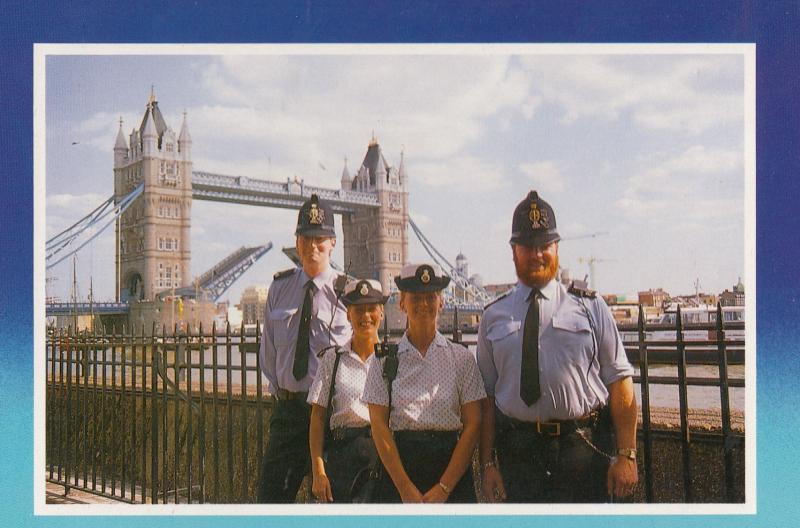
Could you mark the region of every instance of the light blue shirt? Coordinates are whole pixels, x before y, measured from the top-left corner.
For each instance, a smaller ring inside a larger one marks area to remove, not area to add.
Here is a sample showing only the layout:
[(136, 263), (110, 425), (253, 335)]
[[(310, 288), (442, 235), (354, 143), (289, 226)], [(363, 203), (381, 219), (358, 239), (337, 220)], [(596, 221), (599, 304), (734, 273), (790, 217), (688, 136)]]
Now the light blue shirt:
[(274, 280), (267, 295), (266, 314), (260, 349), (261, 368), (266, 378), (266, 392), (274, 396), (279, 388), (294, 392), (307, 392), (313, 381), (318, 364), (317, 353), (323, 348), (333, 345), (345, 346), (350, 340), (352, 333), (344, 305), (337, 298), (333, 285), (338, 275), (331, 267), (313, 278), (314, 292), (309, 341), (310, 351), (307, 375), (299, 380), (294, 379), (293, 370), (294, 357), (305, 291), (304, 287), (310, 277), (301, 269), (297, 269), (289, 276)]
[(519, 282), (507, 296), (487, 306), (480, 323), (476, 356), (487, 394), (494, 397), (498, 409), (506, 415), (519, 420), (538, 421), (577, 419), (606, 404), (609, 396), (607, 386), (634, 373), (625, 353), (622, 341), (611, 313), (601, 296), (584, 298), (570, 294), (560, 282), (553, 280), (540, 290), (539, 368), (541, 396), (532, 406), (525, 405), (520, 396), (520, 377), (523, 335), (531, 288)]

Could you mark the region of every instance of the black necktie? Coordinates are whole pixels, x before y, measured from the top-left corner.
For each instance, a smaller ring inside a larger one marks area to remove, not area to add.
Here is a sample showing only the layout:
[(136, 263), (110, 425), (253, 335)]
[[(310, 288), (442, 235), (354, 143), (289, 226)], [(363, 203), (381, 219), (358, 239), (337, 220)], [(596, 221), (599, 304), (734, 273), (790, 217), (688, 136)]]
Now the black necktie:
[(313, 281), (309, 280), (305, 286), (305, 294), (302, 308), (294, 359), (293, 366), (293, 374), (295, 379), (299, 380), (306, 376), (308, 369), (308, 365), (310, 350), (310, 322), (312, 313), (314, 289)]
[(520, 398), (529, 406), (536, 402), (540, 396), (539, 369), (538, 353), (539, 345), (538, 341), (539, 333), (539, 308), (538, 301), (539, 291), (534, 289), (531, 293), (529, 306), (526, 315), (523, 335), (520, 386)]

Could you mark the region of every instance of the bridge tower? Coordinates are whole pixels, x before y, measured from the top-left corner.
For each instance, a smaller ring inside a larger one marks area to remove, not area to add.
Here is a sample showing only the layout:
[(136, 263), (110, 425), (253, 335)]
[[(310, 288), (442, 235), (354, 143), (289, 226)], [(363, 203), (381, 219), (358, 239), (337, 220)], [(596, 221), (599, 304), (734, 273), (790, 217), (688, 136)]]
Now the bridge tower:
[(158, 293), (189, 285), (191, 260), (190, 233), (192, 194), (192, 178), (191, 139), (185, 113), (178, 137), (166, 123), (160, 110), (155, 95), (151, 92), (140, 126), (133, 129), (127, 142), (123, 132), (121, 120), (114, 148), (114, 195), (117, 202), (143, 182), (145, 192), (120, 216), (120, 225), (117, 231), (116, 270), (118, 289), (118, 301), (133, 300), (154, 300)]
[(399, 167), (390, 166), (383, 154), (379, 144), (373, 135), (362, 163), (353, 177), (349, 174), (346, 158), (341, 180), (342, 189), (375, 193), (380, 203), (380, 208), (359, 209), (356, 213), (343, 215), (342, 221), (344, 238), (344, 265), (349, 274), (361, 278), (372, 278), (380, 281), (385, 292), (396, 288), (392, 277), (399, 274), (408, 254), (408, 201), (407, 178), (402, 151)]

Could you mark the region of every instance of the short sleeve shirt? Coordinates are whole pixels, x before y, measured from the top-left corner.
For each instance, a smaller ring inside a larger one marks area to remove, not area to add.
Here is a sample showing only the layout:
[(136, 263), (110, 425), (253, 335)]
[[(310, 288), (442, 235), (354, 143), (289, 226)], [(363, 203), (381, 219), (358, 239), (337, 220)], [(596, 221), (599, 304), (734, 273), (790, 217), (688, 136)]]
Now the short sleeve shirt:
[[(346, 309), (337, 296), (333, 288), (334, 282), (338, 275), (332, 268), (328, 268), (311, 280), (301, 268), (288, 275), (272, 282), (267, 298), (266, 315), (260, 349), (261, 368), (266, 379), (266, 391), (274, 396), (279, 388), (294, 392), (303, 392), (309, 390), (317, 369), (317, 353), (328, 346), (335, 345), (343, 346), (350, 340), (352, 333), (351, 326), (347, 320)], [(293, 374), (293, 364), (305, 292), (305, 285), (310, 279), (314, 285), (312, 313), (309, 338), (310, 348), (307, 375), (297, 381)]]
[[(437, 332), (424, 356), (409, 342), (405, 334), (399, 342), (397, 375), (392, 386), (392, 407), (390, 413), (390, 429), (395, 430), (458, 430), (462, 429), (461, 406), (467, 403), (485, 398), (486, 393), (473, 355), (461, 345), (452, 343)], [(368, 360), (368, 372), (366, 385), (362, 399), (367, 403), (389, 406), (387, 383), (382, 374), (383, 360), (374, 355)]]
[[(343, 427), (362, 427), (369, 426), (369, 411), (366, 403), (361, 400), (367, 377), (367, 362), (362, 361), (358, 355), (347, 346), (339, 351), (340, 356), (339, 365), (337, 370), (330, 422), (331, 430)], [(308, 395), (308, 403), (327, 407), (336, 352), (334, 349), (329, 349), (320, 360), (315, 378)]]
[(577, 419), (606, 404), (609, 396), (607, 386), (622, 378), (633, 375), (633, 369), (628, 360), (613, 317), (602, 297), (586, 298), (573, 295), (558, 281), (553, 280), (540, 291), (539, 369), (541, 396), (532, 406), (525, 405), (520, 396), (520, 377), (524, 323), (528, 308), (531, 297), (531, 288), (520, 283), (505, 297), (487, 307), (480, 322), (476, 357), (488, 394), (494, 396), (498, 409), (509, 417), (526, 421), (539, 421)]

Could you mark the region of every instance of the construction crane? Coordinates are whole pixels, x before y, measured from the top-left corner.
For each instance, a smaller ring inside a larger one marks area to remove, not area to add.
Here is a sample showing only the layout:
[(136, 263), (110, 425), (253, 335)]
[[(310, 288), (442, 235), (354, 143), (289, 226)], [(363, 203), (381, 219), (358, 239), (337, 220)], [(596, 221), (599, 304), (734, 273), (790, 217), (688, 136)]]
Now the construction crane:
[(599, 236), (607, 235), (610, 233), (607, 231), (601, 231), (597, 232), (561, 238), (561, 241), (566, 241), (583, 239), (588, 238), (595, 238)]
[(578, 263), (584, 263), (588, 264), (589, 268), (589, 278), (590, 288), (597, 291), (595, 273), (595, 263), (613, 262), (617, 259), (601, 259), (591, 256), (587, 258), (582, 257), (578, 259)]

